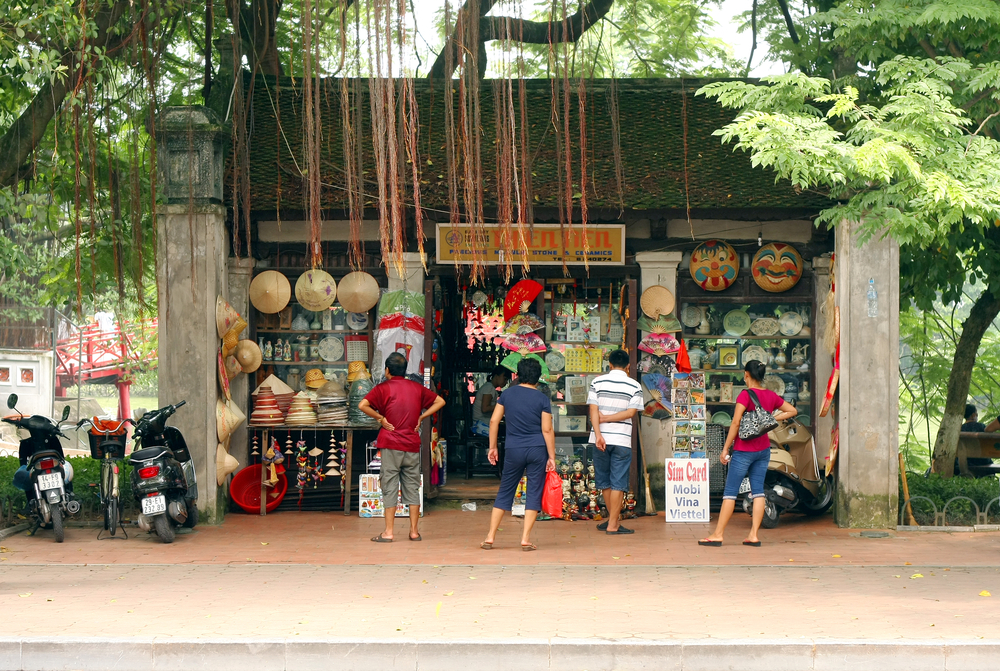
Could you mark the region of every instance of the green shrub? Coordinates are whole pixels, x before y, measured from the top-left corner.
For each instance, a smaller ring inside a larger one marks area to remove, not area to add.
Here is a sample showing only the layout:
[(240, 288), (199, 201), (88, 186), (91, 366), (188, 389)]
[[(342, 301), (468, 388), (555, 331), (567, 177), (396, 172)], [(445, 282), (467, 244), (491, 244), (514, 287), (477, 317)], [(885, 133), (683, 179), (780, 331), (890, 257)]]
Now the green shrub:
[[(988, 512), (988, 523), (1000, 523), (1000, 503), (996, 502), (1000, 494), (1000, 480), (994, 477), (977, 479), (958, 477), (945, 479), (936, 474), (932, 474), (927, 477), (916, 473), (907, 473), (907, 481), (914, 517), (920, 525), (935, 525), (934, 509), (940, 513), (947, 506), (945, 525), (969, 525), (976, 524), (975, 508), (970, 501), (963, 499), (951, 501), (957, 497), (966, 497), (977, 505), (980, 513)], [(900, 480), (899, 506), (902, 512), (905, 501)], [(902, 521), (907, 524), (907, 515), (903, 513)], [(926, 497), (932, 504), (922, 499), (914, 500), (918, 497)]]
[[(100, 462), (89, 457), (72, 457), (71, 462), (74, 471), (73, 488), (82, 505), (84, 514), (90, 512), (90, 516), (94, 515), (93, 511), (99, 510)], [(20, 511), (25, 505), (25, 492), (13, 486), (13, 476), (19, 465), (19, 459), (15, 457), (0, 457), (0, 505), (6, 506), (9, 499), (13, 511)], [(126, 462), (122, 462), (120, 480), (124, 486), (122, 494), (123, 498), (131, 498), (130, 480), (131, 466)]]

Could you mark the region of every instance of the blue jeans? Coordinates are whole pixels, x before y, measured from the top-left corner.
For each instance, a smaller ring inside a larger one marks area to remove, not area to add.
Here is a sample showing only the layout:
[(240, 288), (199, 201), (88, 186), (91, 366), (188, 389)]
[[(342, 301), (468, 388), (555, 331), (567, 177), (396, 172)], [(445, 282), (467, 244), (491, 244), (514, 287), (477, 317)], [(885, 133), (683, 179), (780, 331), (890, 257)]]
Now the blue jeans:
[(740, 486), (744, 478), (749, 478), (751, 490), (751, 498), (756, 498), (764, 496), (764, 482), (770, 458), (770, 448), (752, 452), (733, 450), (731, 459), (728, 468), (723, 498), (733, 500), (737, 498)]
[(616, 491), (625, 492), (629, 491), (629, 480), (632, 457), (632, 449), (627, 447), (608, 444), (603, 452), (593, 445), (593, 463), (595, 470), (596, 487), (600, 491), (611, 489)]

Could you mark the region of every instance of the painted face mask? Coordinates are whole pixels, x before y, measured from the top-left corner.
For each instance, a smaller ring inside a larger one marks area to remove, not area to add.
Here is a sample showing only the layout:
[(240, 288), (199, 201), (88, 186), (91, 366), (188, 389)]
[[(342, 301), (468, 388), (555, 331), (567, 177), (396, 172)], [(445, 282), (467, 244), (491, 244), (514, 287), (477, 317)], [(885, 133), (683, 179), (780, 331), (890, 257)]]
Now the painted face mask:
[(727, 289), (736, 281), (739, 270), (739, 258), (734, 248), (726, 242), (719, 240), (709, 240), (698, 246), (692, 254), (690, 264), (691, 276), (702, 289), (708, 291), (721, 291)]
[(751, 272), (754, 280), (759, 287), (768, 292), (778, 293), (787, 291), (796, 285), (803, 273), (803, 260), (795, 248), (783, 243), (770, 243), (760, 248), (755, 255), (751, 267)]

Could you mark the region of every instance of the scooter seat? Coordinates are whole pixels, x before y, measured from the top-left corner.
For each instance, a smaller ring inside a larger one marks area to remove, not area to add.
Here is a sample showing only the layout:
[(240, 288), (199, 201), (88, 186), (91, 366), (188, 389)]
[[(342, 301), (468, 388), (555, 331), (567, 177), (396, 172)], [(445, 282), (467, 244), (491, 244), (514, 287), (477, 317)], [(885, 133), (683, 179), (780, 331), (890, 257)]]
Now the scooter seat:
[(130, 462), (142, 462), (162, 457), (162, 456), (171, 454), (170, 453), (167, 447), (161, 446), (152, 446), (133, 452), (130, 456)]

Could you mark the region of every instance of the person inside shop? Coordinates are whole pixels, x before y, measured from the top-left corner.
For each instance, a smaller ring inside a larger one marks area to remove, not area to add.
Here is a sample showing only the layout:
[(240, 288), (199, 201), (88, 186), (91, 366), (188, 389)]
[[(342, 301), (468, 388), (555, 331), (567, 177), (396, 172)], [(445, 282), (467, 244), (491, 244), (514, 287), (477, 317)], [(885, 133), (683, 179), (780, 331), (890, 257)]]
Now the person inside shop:
[(608, 520), (598, 524), (597, 528), (609, 535), (633, 534), (634, 530), (620, 525), (620, 514), (625, 495), (628, 490), (632, 457), (632, 420), (644, 408), (642, 388), (639, 383), (627, 375), (630, 362), (629, 354), (625, 350), (619, 349), (609, 353), (610, 372), (594, 379), (588, 393), (588, 401), (591, 424), (590, 444), (594, 446), (593, 461), (597, 489), (601, 490), (608, 509)]
[(380, 484), (385, 517), (385, 530), (369, 540), (380, 543), (388, 543), (394, 540), (394, 523), (397, 499), (408, 506), (410, 522), (409, 541), (422, 541), (418, 528), (420, 509), (420, 424), (445, 406), (445, 400), (419, 383), (406, 379), (407, 359), (399, 353), (392, 353), (385, 359), (385, 380), (373, 388), (358, 405), (359, 409), (367, 415), (377, 420), (381, 428), (376, 443), (381, 453)]
[(500, 390), (507, 386), (511, 379), (511, 371), (499, 365), (493, 371), (489, 379), (477, 389), (472, 410), (472, 425), (470, 431), (474, 436), (488, 437), (490, 420), (496, 406)]
[(485, 550), (492, 550), (497, 531), (505, 513), (511, 511), (516, 489), (523, 475), (527, 474), (526, 502), (521, 541), (522, 551), (535, 551), (538, 547), (531, 542), (530, 535), (541, 506), (542, 494), (547, 472), (555, 470), (555, 437), (550, 398), (537, 389), (541, 373), (539, 360), (524, 358), (518, 362), (516, 383), (501, 395), (491, 417), (488, 458), (492, 465), (498, 462), (498, 438), (501, 419), (506, 421), (506, 454), (498, 493), (493, 507), (489, 531), (480, 547)]
[(738, 394), (733, 419), (720, 458), (721, 463), (729, 465), (724, 490), (723, 501), (715, 530), (709, 537), (698, 541), (699, 545), (717, 547), (722, 545), (724, 531), (733, 514), (738, 493), (744, 478), (749, 478), (751, 498), (753, 502), (751, 530), (743, 542), (744, 545), (758, 547), (762, 544), (757, 536), (765, 513), (764, 482), (770, 457), (770, 440), (767, 433), (752, 438), (744, 439), (739, 437), (741, 420), (746, 412), (753, 412), (757, 409), (756, 398), (762, 409), (772, 414), (779, 423), (797, 416), (796, 408), (773, 391), (763, 388), (763, 380), (766, 373), (765, 363), (752, 359), (745, 366), (744, 378), (747, 388)]
[[(988, 425), (979, 421), (978, 408), (973, 404), (967, 404), (964, 413), (964, 422), (960, 429), (961, 432), (988, 433), (997, 432), (1000, 428), (1000, 415), (996, 418)], [(969, 468), (980, 468), (993, 466), (994, 463), (992, 459), (987, 457), (968, 457), (966, 461)], [(955, 461), (954, 471), (957, 475), (961, 472), (958, 457)]]

